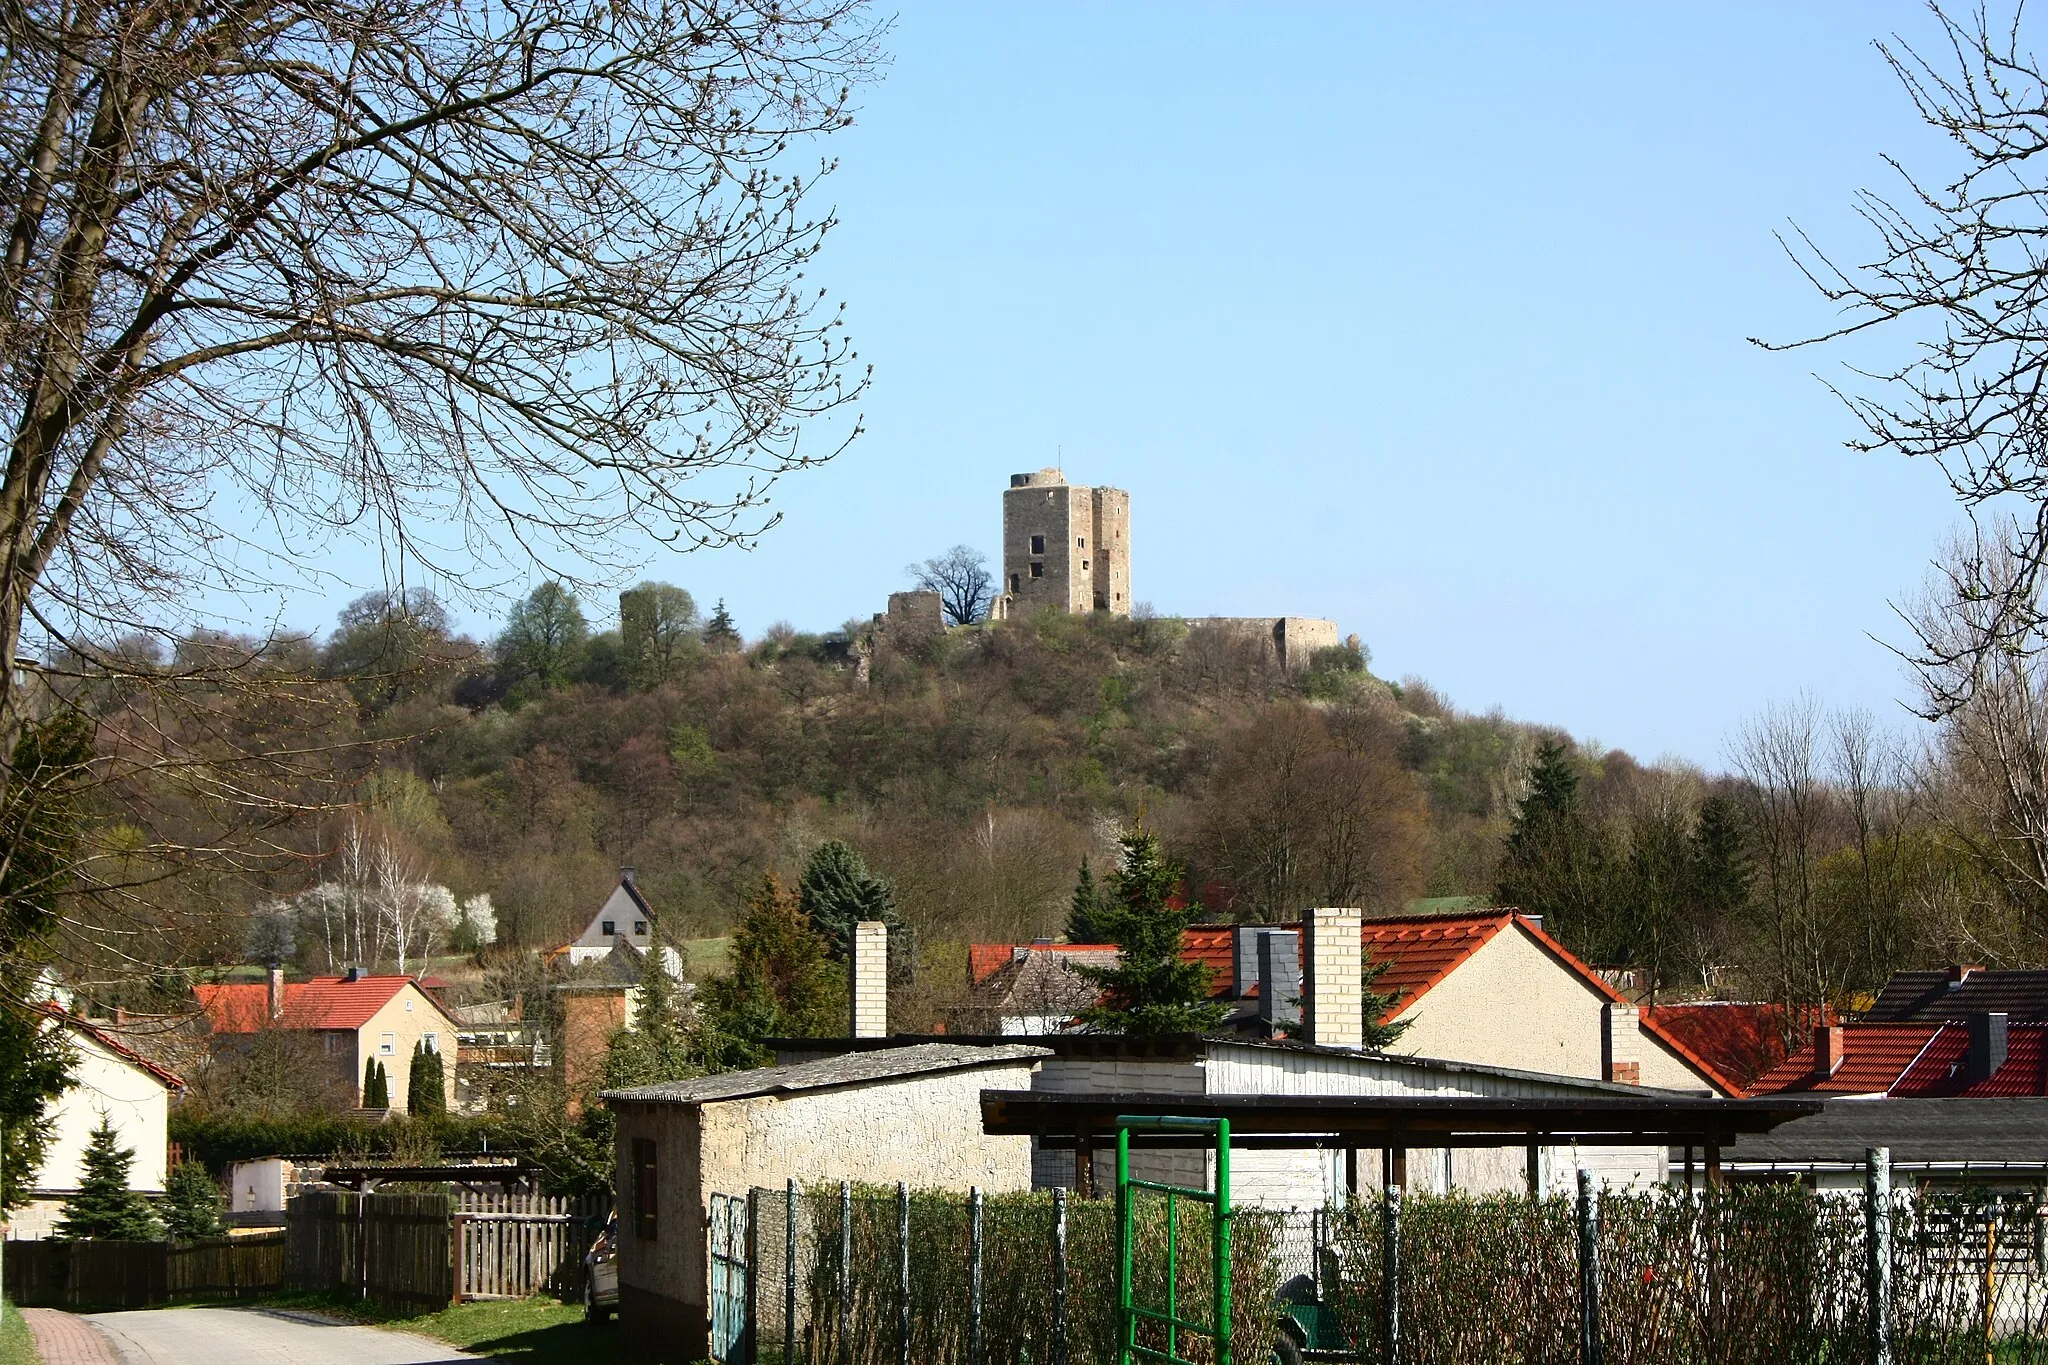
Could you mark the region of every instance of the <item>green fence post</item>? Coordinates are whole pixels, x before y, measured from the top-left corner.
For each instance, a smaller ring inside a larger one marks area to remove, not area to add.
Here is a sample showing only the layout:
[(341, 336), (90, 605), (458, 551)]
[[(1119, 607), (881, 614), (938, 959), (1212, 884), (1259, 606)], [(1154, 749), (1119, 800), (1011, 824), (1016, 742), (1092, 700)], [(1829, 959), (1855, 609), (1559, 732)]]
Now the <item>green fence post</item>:
[(1218, 1118), (1217, 1123), (1216, 1173), (1213, 1241), (1215, 1258), (1214, 1279), (1217, 1288), (1214, 1308), (1215, 1356), (1218, 1365), (1231, 1365), (1232, 1355), (1231, 1233), (1230, 1184), (1230, 1126), (1227, 1118)]
[(1135, 1344), (1136, 1326), (1132, 1297), (1132, 1271), (1133, 1207), (1128, 1188), (1129, 1172), (1129, 1128), (1119, 1125), (1117, 1163), (1116, 1215), (1119, 1229), (1119, 1365), (1132, 1365)]

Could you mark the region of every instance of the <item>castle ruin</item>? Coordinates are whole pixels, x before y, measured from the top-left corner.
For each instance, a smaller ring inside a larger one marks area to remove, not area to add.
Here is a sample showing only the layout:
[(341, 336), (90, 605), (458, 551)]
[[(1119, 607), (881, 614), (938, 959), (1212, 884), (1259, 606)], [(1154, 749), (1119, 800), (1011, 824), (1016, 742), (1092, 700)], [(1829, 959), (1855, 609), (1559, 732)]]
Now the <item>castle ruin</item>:
[(1046, 607), (1073, 614), (1104, 611), (1114, 615), (1130, 615), (1129, 496), (1123, 489), (1069, 485), (1060, 470), (1047, 468), (1034, 473), (1013, 475), (1003, 500), (1003, 577), (990, 612), (992, 619), (1005, 619)]

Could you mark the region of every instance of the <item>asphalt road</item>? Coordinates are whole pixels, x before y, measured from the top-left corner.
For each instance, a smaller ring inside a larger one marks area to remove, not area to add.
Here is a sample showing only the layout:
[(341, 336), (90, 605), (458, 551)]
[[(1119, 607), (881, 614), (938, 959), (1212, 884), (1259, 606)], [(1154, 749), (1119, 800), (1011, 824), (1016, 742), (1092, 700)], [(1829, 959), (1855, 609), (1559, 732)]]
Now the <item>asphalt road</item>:
[(435, 1365), (476, 1359), (452, 1347), (422, 1337), (370, 1327), (325, 1322), (311, 1316), (287, 1315), (255, 1309), (182, 1308), (92, 1314), (86, 1319), (106, 1335), (124, 1365)]

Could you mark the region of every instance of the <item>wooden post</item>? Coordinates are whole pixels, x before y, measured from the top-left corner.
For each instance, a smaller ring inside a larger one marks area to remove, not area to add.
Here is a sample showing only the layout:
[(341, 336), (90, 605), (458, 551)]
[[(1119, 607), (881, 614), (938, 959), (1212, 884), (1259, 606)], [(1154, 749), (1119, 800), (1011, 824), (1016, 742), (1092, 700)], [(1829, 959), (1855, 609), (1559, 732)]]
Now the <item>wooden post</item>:
[(1685, 1187), (1689, 1192), (1693, 1189), (1695, 1181), (1695, 1169), (1694, 1148), (1693, 1144), (1689, 1143), (1685, 1145), (1684, 1166)]
[(785, 1228), (784, 1339), (784, 1365), (795, 1365), (797, 1275), (796, 1268), (797, 1252), (798, 1204), (799, 1194), (796, 1179), (788, 1178), (786, 1189)]
[(1707, 1188), (1718, 1190), (1722, 1182), (1721, 1158), (1718, 1137), (1707, 1139), (1705, 1147), (1705, 1181)]
[(453, 1302), (459, 1303), (464, 1299), (465, 1271), (466, 1231), (469, 1221), (468, 1213), (453, 1213), (451, 1219)]
[(1526, 1174), (1527, 1192), (1531, 1200), (1539, 1199), (1542, 1193), (1540, 1161), (1541, 1147), (1532, 1141), (1526, 1148)]
[(1092, 1148), (1091, 1135), (1086, 1128), (1080, 1128), (1076, 1131), (1074, 1154), (1073, 1188), (1076, 1195), (1084, 1199), (1093, 1198), (1092, 1163)]
[(898, 1221), (898, 1365), (910, 1365), (911, 1335), (911, 1278), (910, 1233), (910, 1204), (907, 1183), (899, 1180), (897, 1187)]
[(1346, 1147), (1344, 1151), (1344, 1185), (1347, 1196), (1355, 1199), (1359, 1193), (1359, 1150), (1355, 1147)]
[(1408, 1150), (1405, 1146), (1390, 1149), (1389, 1159), (1390, 1171), (1388, 1182), (1391, 1186), (1405, 1190), (1408, 1179)]

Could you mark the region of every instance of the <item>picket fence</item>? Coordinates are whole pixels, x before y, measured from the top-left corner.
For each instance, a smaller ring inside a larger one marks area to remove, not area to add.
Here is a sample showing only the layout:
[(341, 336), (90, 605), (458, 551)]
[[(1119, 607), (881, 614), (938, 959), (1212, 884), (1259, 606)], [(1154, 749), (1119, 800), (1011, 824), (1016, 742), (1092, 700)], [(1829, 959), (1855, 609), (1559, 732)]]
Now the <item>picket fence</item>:
[(462, 1299), (522, 1298), (545, 1293), (572, 1300), (582, 1292), (585, 1254), (609, 1208), (604, 1200), (490, 1192), (458, 1193), (453, 1213), (456, 1278)]

